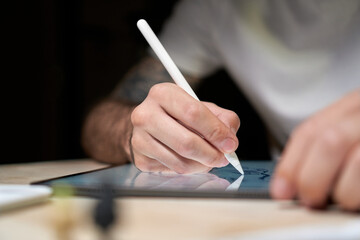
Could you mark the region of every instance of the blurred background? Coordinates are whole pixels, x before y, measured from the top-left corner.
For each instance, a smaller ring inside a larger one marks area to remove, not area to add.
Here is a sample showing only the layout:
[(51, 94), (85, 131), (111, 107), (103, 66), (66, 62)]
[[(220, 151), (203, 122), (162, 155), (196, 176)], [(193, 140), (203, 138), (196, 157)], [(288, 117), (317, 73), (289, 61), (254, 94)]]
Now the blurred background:
[[(6, 60), (5, 71), (9, 77), (4, 78), (3, 97), (4, 112), (3, 138), (6, 142), (3, 148), (1, 163), (40, 161), (82, 158), (86, 157), (80, 145), (81, 124), (88, 110), (111, 91), (129, 69), (146, 54), (147, 44), (136, 27), (136, 21), (141, 18), (146, 18), (156, 33), (160, 31), (163, 23), (168, 17), (177, 1), (173, 0), (156, 0), (152, 1), (140, 0), (125, 1), (115, 0), (44, 0), (42, 1), (27, 1), (13, 2), (5, 18), (4, 38), (6, 42), (3, 56)], [(219, 71), (207, 79), (197, 92), (200, 99), (214, 102), (221, 106), (234, 110), (239, 114), (242, 123), (239, 135), (240, 146), (238, 152), (242, 159), (268, 159), (267, 139), (262, 123), (255, 112), (235, 86), (224, 71)], [(223, 92), (228, 91), (227, 94), (220, 94), (218, 81), (222, 81)]]

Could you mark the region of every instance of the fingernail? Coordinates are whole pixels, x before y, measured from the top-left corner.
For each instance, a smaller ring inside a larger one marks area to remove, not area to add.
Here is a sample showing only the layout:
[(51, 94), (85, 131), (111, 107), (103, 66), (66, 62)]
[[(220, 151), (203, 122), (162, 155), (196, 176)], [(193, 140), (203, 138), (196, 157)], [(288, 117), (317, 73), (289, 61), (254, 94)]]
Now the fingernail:
[(221, 147), (224, 152), (229, 153), (230, 153), (236, 150), (236, 146), (237, 146), (236, 142), (232, 139), (231, 138), (227, 138), (221, 143)]
[(294, 192), (292, 185), (286, 180), (285, 179), (280, 177), (276, 177), (273, 181), (272, 186), (272, 194), (274, 198), (279, 199), (289, 199), (293, 198)]

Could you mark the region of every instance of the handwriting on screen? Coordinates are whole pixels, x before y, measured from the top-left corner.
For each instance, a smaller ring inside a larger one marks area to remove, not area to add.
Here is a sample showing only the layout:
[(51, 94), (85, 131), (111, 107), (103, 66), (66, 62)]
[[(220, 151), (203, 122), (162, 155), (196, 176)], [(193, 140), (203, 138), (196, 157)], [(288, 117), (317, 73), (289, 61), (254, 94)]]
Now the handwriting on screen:
[(255, 175), (260, 177), (258, 178), (262, 180), (266, 180), (270, 179), (270, 173), (268, 169), (262, 168), (256, 168), (258, 169), (253, 169), (245, 170), (245, 174), (248, 175)]
[[(245, 173), (244, 177), (241, 182), (241, 185), (237, 189), (267, 189), (268, 187), (274, 166), (274, 162), (268, 161), (244, 161), (244, 165), (243, 168)], [(233, 167), (229, 165), (223, 168), (216, 168), (209, 172), (215, 175), (220, 178), (225, 179), (231, 184), (239, 179), (239, 173)]]

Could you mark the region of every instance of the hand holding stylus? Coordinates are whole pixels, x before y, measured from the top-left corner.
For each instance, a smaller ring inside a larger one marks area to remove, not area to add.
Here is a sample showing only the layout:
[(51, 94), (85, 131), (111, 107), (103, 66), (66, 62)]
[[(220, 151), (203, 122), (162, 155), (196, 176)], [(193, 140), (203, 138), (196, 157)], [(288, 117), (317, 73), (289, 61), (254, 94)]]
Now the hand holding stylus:
[(182, 86), (180, 87), (171, 83), (162, 83), (152, 87), (147, 97), (140, 105), (136, 107), (132, 113), (131, 118), (133, 126), (133, 131), (131, 141), (134, 163), (141, 171), (164, 172), (191, 173), (198, 172), (206, 172), (210, 170), (214, 167), (221, 167), (230, 163), (223, 154), (232, 154), (236, 149), (238, 145), (238, 141), (236, 137), (236, 133), (240, 126), (240, 121), (237, 115), (233, 112), (219, 107), (211, 103), (201, 102), (196, 99)]

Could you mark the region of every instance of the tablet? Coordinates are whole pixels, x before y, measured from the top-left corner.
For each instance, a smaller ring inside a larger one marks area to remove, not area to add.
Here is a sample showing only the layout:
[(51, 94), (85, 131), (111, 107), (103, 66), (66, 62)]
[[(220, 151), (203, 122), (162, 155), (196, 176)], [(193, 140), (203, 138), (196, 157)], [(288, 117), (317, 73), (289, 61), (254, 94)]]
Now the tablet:
[(188, 197), (211, 198), (269, 198), (269, 184), (275, 163), (272, 161), (246, 161), (242, 160), (241, 163), (246, 174), (242, 175), (230, 164), (222, 168), (214, 168), (209, 173), (189, 174), (152, 173), (140, 172), (134, 165), (130, 164), (112, 167), (100, 170), (67, 176), (34, 183), (32, 184), (38, 184), (61, 188), (71, 188), (76, 195), (94, 197), (99, 197), (102, 193), (105, 187), (110, 187), (116, 196), (145, 197)]

